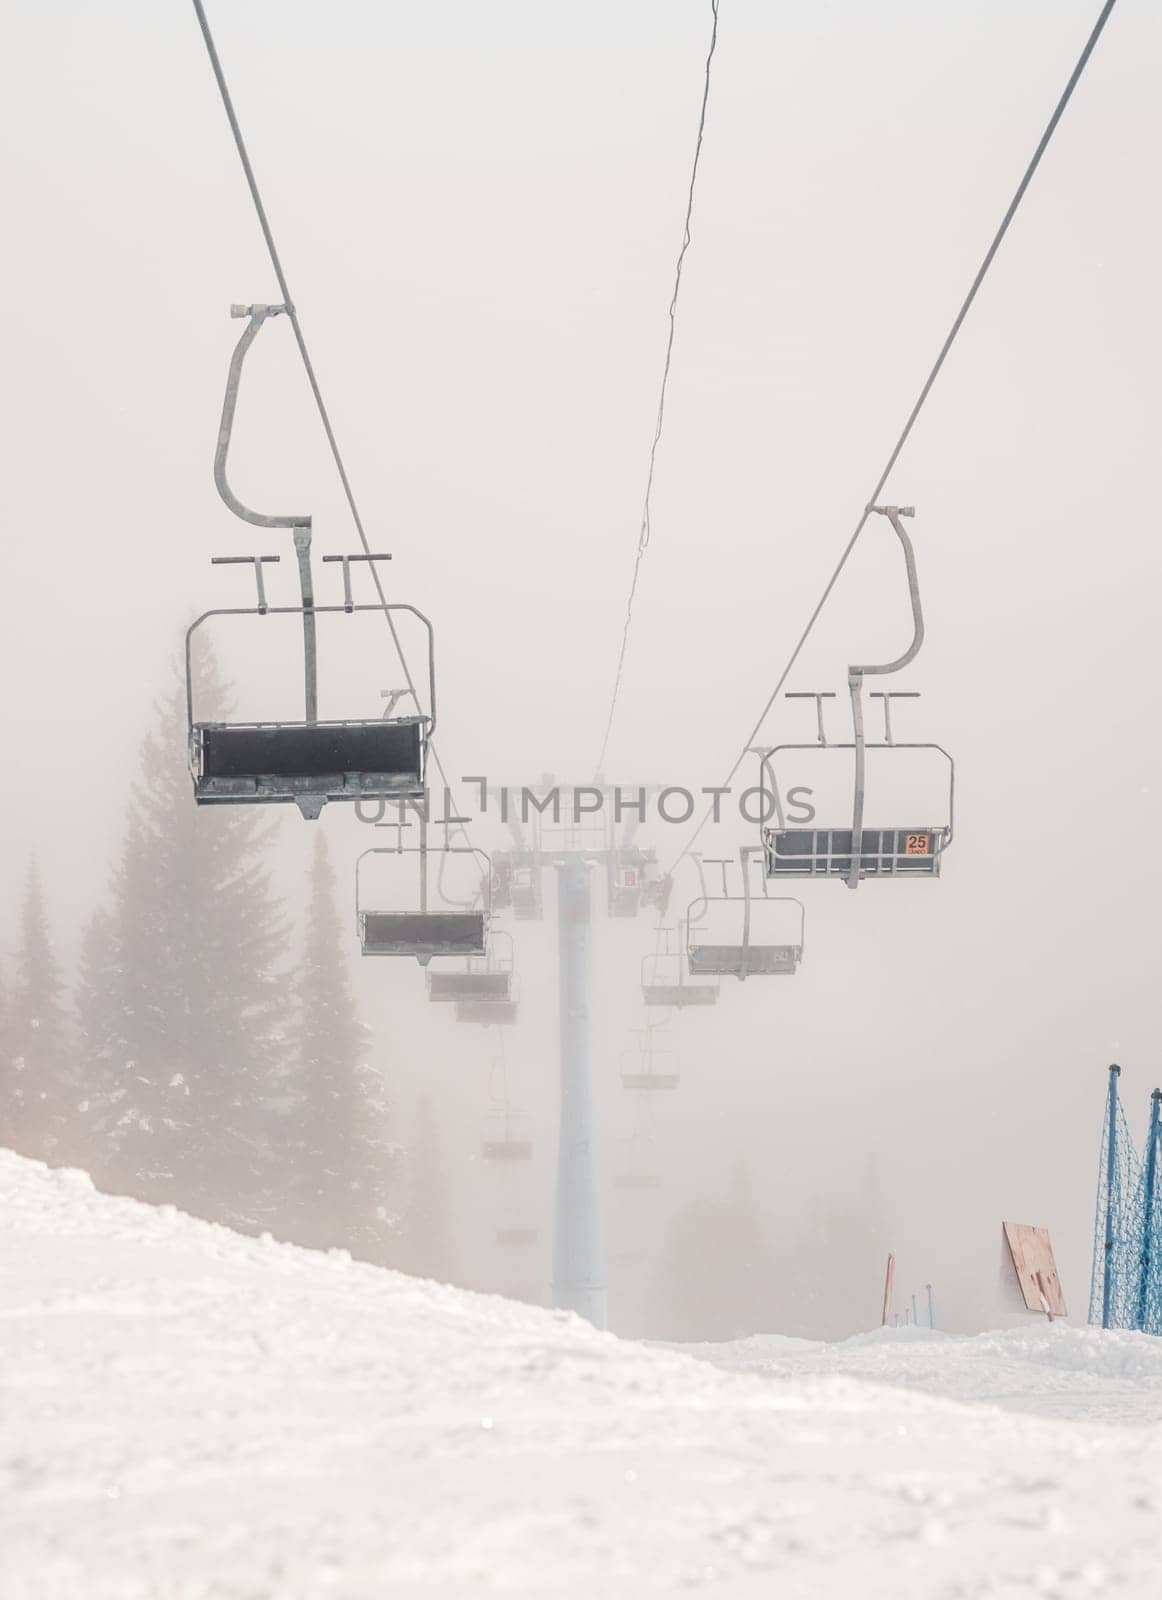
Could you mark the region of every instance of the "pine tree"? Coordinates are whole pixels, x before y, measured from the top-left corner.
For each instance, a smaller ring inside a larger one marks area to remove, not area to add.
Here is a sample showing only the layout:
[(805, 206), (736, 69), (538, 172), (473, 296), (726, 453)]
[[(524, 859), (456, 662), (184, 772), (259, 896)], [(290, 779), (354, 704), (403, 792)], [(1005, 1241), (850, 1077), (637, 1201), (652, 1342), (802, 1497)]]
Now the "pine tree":
[(874, 1162), (868, 1159), (858, 1191), (842, 1191), (842, 1173), (818, 1200), (799, 1233), (797, 1269), (805, 1335), (816, 1338), (839, 1339), (876, 1325), (881, 1308), (884, 1270), (890, 1240), (882, 1191)]
[(12, 1058), (12, 1002), (8, 987), (6, 974), (0, 967), (0, 1147), (7, 1147), (12, 1145), (12, 1109), (15, 1099), (15, 1071)]
[(16, 981), (9, 1005), (4, 1102), (0, 1114), (5, 1142), (24, 1154), (48, 1161), (61, 1161), (72, 1115), (71, 1068), (62, 972), (53, 948), (39, 872), (35, 862), (30, 864), (21, 922), (21, 939), (16, 958)]
[(91, 917), (82, 934), (74, 998), (77, 1027), (79, 1160), (101, 1188), (121, 1189), (127, 1182), (117, 1163), (120, 1125), (129, 1094), (125, 1073), (120, 1069), (127, 1059), (126, 1021), (119, 985), (119, 951), (114, 920), (107, 910), (98, 909)]
[(685, 1207), (672, 1221), (659, 1263), (653, 1316), (656, 1320), (654, 1336), (686, 1340), (726, 1340), (774, 1328), (785, 1329), (780, 1302), (784, 1274), (755, 1199), (747, 1168), (740, 1161), (735, 1168), (729, 1190), (723, 1197), (701, 1196)]
[(416, 1135), (407, 1156), (407, 1201), (401, 1236), (391, 1262), (405, 1271), (444, 1283), (457, 1281), (457, 1268), (449, 1221), (446, 1189), (440, 1153), (437, 1125), (429, 1096), (425, 1093), (420, 1098), (416, 1123)]
[(392, 1224), (385, 1202), (393, 1153), (385, 1138), (386, 1105), (381, 1075), (366, 1060), (370, 1040), (355, 1011), (343, 931), (335, 902), (335, 876), (329, 860), (325, 835), (316, 834), (305, 935), (297, 989), (298, 1113), (300, 1130), (296, 1184), (301, 1209), (296, 1235), (302, 1242), (323, 1246), (343, 1244), (365, 1258), (381, 1259)]
[[(108, 921), (91, 925), (82, 1024), (93, 1083), (85, 1097), (92, 1164), (117, 1173), (119, 1185), (144, 1198), (171, 1200), (193, 1211), (245, 1227), (270, 1227), (278, 1212), (277, 1159), (285, 1137), (280, 1096), (286, 1071), (284, 950), (286, 929), (263, 858), (271, 826), (247, 807), (195, 808), (186, 771), (184, 689), (176, 682), (142, 751), (140, 781), (133, 800)], [(227, 697), (211, 653), (195, 656), (195, 700), (206, 716), (227, 715)], [(108, 987), (112, 1003), (98, 1002), (95, 990)]]

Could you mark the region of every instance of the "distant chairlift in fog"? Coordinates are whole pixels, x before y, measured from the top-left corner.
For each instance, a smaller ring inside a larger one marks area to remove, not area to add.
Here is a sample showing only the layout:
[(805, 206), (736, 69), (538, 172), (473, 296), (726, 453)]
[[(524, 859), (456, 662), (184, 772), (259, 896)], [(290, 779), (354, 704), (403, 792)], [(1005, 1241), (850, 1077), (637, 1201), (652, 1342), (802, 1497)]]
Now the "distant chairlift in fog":
[(493, 853), (493, 906), (497, 911), (512, 910), (516, 920), (541, 920), (543, 915), (541, 857), (537, 849), (518, 848)]
[(654, 1191), (661, 1187), (662, 1181), (653, 1138), (636, 1132), (622, 1141), (620, 1152), (614, 1168), (613, 1182), (616, 1189), (635, 1192)]
[[(739, 978), (794, 975), (801, 963), (804, 945), (805, 913), (802, 903), (795, 898), (769, 896), (764, 875), (761, 896), (751, 894), (750, 859), (758, 853), (753, 845), (740, 848), (743, 893), (730, 895), (727, 873), (734, 863), (728, 859), (707, 859), (706, 865), (718, 865), (722, 871), (722, 895), (709, 895), (703, 879), (703, 892), (688, 906), (685, 924), (688, 968), (692, 976), (731, 976)], [(698, 862), (700, 874), (704, 863)]]
[(489, 947), (486, 956), (469, 958), (461, 968), (428, 972), (429, 999), (434, 1002), (455, 1002), (455, 1021), (486, 1026), (500, 1026), (515, 1023), (518, 1011), (518, 1000), (511, 935), (506, 930), (494, 929), (489, 934)]
[[(215, 483), (226, 506), (242, 520), (257, 527), (290, 529), (298, 563), (302, 603), (297, 607), (268, 605), (262, 567), (280, 561), (277, 555), (214, 558), (217, 564), (251, 563), (256, 578), (257, 605), (205, 611), (186, 634), (186, 675), (189, 758), (197, 805), (295, 803), (305, 818), (316, 819), (327, 800), (356, 800), (372, 797), (422, 797), (427, 754), (435, 722), (434, 655), (431, 624), (411, 605), (354, 604), (349, 565), (391, 559), (386, 555), (364, 553), (322, 558), (343, 563), (344, 604), (316, 605), (311, 567), (311, 519), (309, 515), (267, 515), (250, 510), (234, 494), (227, 479), (226, 466), (244, 357), (265, 321), (286, 311), (286, 306), (232, 306), (230, 315), (249, 319), (231, 360), (214, 465)], [(302, 620), (304, 668), (304, 720), (231, 722), (197, 720), (193, 700), (192, 643), (195, 632), (212, 617), (299, 615)], [(318, 720), (317, 619), (322, 614), (384, 611), (394, 635), (394, 613), (408, 613), (417, 618), (427, 632), (429, 712), (406, 716), (385, 715), (376, 719)]]
[(671, 1047), (659, 1047), (654, 1040), (655, 1027), (648, 1027), (639, 1031), (642, 1037), (639, 1045), (622, 1051), (620, 1058), (620, 1077), (623, 1090), (651, 1092), (676, 1090), (680, 1081), (680, 1069), (677, 1051)]
[(481, 1153), (484, 1160), (502, 1163), (523, 1162), (532, 1160), (533, 1147), (531, 1138), (527, 1131), (524, 1118), (521, 1113), (506, 1107), (502, 1110), (487, 1114), (485, 1119), (481, 1145)]
[(690, 983), (686, 981), (686, 965), (680, 950), (675, 947), (677, 930), (668, 926), (657, 929), (657, 948), (653, 954), (642, 957), (641, 982), (643, 998), (647, 1006), (680, 1009), (713, 1005), (718, 1000), (718, 985), (709, 983)]
[(498, 1227), (495, 1233), (495, 1242), (503, 1248), (526, 1248), (535, 1244), (540, 1236), (536, 1227), (515, 1225)]
[[(941, 745), (929, 743), (897, 744), (892, 733), (891, 702), (897, 698), (919, 698), (915, 693), (881, 692), (871, 697), (883, 700), (885, 740), (869, 745), (864, 736), (862, 693), (864, 675), (893, 673), (908, 665), (918, 654), (925, 635), (913, 547), (901, 519), (915, 514), (912, 507), (878, 506), (870, 509), (888, 518), (904, 552), (913, 620), (913, 641), (901, 656), (886, 664), (848, 667), (854, 738), (851, 744), (829, 745), (824, 727), (823, 703), (831, 694), (794, 694), (786, 698), (811, 698), (816, 701), (818, 733), (816, 744), (786, 744), (761, 752), (763, 792), (771, 794), (777, 825), (762, 828), (768, 878), (838, 877), (855, 889), (863, 878), (939, 877), (943, 854), (953, 838), (954, 762)], [(928, 750), (937, 752), (948, 767), (947, 817), (943, 820), (883, 828), (865, 828), (866, 750)], [(774, 762), (781, 752), (817, 749), (854, 752), (854, 793), (849, 827), (787, 827)]]
[(514, 1000), (514, 961), (511, 935), (504, 930), (494, 928), (489, 936), (487, 953), (482, 956), (472, 955), (453, 966), (429, 967), (426, 980), (429, 1000), (434, 1003), (478, 1002), (485, 1004), (504, 1004)]

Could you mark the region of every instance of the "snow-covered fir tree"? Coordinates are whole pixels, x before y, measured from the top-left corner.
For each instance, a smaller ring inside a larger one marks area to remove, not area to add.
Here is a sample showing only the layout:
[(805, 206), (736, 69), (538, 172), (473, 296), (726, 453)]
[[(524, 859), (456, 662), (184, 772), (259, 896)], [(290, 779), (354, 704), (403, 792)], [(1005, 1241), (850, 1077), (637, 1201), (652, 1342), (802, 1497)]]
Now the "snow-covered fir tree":
[(79, 1160), (99, 1186), (114, 1189), (125, 1186), (117, 1164), (119, 1137), (118, 1120), (129, 1096), (129, 1078), (123, 1067), (128, 1057), (127, 1022), (119, 978), (121, 953), (114, 919), (105, 908), (97, 908), (83, 930), (74, 991), (79, 1084), (78, 1088)]
[(386, 1139), (387, 1104), (382, 1072), (369, 1060), (369, 1033), (358, 1019), (352, 993), (345, 934), (336, 905), (336, 882), (323, 832), (315, 835), (305, 933), (296, 989), (297, 1096), (299, 1129), (293, 1181), (299, 1208), (295, 1238), (318, 1246), (343, 1245), (367, 1259), (381, 1259), (395, 1225), (388, 1206), (394, 1151)]
[[(176, 680), (142, 749), (140, 771), (108, 915), (89, 925), (78, 1006), (85, 1049), (84, 1103), (91, 1164), (121, 1188), (247, 1228), (273, 1227), (282, 1202), (287, 1064), (286, 920), (273, 892), (263, 855), (271, 824), (247, 807), (195, 808), (186, 771), (184, 690)], [(195, 696), (204, 716), (228, 715), (227, 695), (212, 655), (204, 649), (195, 659)]]

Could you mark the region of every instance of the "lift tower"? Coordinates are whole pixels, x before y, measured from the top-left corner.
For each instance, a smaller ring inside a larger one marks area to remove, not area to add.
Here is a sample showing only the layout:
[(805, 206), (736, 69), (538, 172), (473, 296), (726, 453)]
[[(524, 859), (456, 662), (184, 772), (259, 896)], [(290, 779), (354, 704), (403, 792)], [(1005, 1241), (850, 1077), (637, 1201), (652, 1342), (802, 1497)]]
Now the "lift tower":
[(597, 1169), (597, 1140), (593, 1102), (591, 1055), (591, 953), (592, 899), (596, 869), (603, 869), (609, 915), (623, 918), (658, 905), (665, 889), (652, 851), (642, 850), (632, 842), (652, 785), (617, 788), (598, 784), (577, 788), (556, 784), (549, 778), (532, 785), (507, 785), (486, 791), (512, 834), (514, 849), (493, 861), (503, 863), (505, 886), (493, 905), (501, 910), (507, 896), (518, 920), (538, 920), (543, 913), (542, 874), (547, 867), (557, 870), (560, 1058), (560, 1108), (552, 1294), (554, 1307), (575, 1311), (601, 1329), (607, 1325), (607, 1288)]

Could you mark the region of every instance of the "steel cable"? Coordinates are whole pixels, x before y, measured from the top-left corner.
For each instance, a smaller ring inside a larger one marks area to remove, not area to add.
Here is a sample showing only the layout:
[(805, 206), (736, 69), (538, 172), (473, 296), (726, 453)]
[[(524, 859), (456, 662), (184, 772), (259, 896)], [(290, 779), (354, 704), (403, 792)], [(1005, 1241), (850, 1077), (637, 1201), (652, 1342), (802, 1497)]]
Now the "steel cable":
[[(1106, 0), (987, 251), (918, 396), (865, 505), (857, 523), (821, 595), (721, 788), (728, 789), (760, 732), (768, 716), (849, 559), (872, 510), (907, 441), (1006, 234), (1117, 1)], [(672, 873), (693, 847), (714, 812), (714, 800), (668, 870)]]
[(691, 224), (695, 189), (705, 129), (713, 59), (717, 43), (719, 0), (711, 0), (712, 22), (711, 36), (705, 65), (703, 91), (694, 156), (689, 181), (682, 242), (677, 260), (671, 299), (668, 310), (669, 326), (656, 418), (655, 431), (651, 445), (639, 535), (626, 607), (622, 636), (607, 719), (595, 773), (601, 776), (620, 692), (635, 599), (643, 557), (651, 537), (651, 503), (657, 456), (664, 425), (665, 407), (676, 329), (676, 315), (685, 257), (691, 242)]

